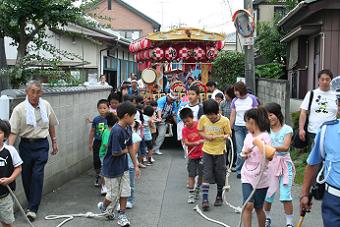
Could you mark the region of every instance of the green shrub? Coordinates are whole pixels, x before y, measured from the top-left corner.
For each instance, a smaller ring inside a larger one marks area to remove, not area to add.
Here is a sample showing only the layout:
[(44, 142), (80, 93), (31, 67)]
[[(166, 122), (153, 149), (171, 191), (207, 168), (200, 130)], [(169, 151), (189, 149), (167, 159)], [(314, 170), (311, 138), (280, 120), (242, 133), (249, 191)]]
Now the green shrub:
[(284, 69), (284, 65), (283, 65), (279, 63), (268, 63), (270, 64), (257, 65), (255, 71), (257, 76), (261, 78), (278, 79), (282, 78), (285, 74)]

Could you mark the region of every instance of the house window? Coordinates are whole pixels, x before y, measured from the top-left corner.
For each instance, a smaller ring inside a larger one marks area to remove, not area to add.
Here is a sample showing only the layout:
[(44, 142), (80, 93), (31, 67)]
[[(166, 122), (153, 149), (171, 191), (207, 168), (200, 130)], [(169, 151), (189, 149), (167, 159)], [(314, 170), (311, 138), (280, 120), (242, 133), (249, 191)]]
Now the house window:
[(108, 0), (108, 10), (112, 10), (112, 0)]

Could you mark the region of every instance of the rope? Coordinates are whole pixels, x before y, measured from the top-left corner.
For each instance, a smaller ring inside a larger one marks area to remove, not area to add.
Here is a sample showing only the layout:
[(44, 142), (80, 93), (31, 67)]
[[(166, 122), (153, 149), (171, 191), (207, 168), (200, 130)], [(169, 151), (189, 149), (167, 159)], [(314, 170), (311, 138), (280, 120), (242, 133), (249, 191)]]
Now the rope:
[(14, 193), (11, 188), (7, 185), (6, 186), (6, 187), (11, 195), (15, 201), (17, 205), (18, 206), (20, 211), (23, 215), (25, 219), (29, 225), (30, 227), (34, 227), (34, 226), (31, 222), (26, 215), (26, 214), (19, 201)]
[(225, 224), (225, 223), (218, 221), (208, 217), (200, 210), (198, 205), (196, 205), (193, 209), (205, 219), (216, 224), (226, 227), (230, 227), (230, 226)]
[[(55, 227), (61, 227), (61, 226), (77, 217), (88, 218), (95, 218), (93, 219), (105, 218), (109, 220), (113, 220), (115, 218), (114, 209), (115, 209), (120, 197), (117, 195), (115, 195), (115, 198), (113, 204), (112, 202), (110, 203), (115, 205), (113, 206), (109, 206), (107, 207), (105, 212), (103, 213), (96, 213), (90, 212), (74, 214), (55, 215), (51, 215), (45, 216), (44, 220), (54, 220), (67, 218)], [(119, 178), (119, 195), (121, 194), (122, 190), (122, 180), (123, 176), (122, 176), (120, 177)], [(112, 194), (111, 197), (112, 199)]]

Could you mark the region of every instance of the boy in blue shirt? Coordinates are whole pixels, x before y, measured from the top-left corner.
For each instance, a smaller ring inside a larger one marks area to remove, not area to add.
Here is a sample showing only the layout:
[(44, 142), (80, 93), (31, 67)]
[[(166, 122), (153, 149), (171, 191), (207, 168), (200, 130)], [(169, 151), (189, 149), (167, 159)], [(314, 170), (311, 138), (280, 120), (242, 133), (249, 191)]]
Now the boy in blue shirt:
[(106, 114), (108, 113), (109, 109), (109, 104), (107, 100), (106, 99), (102, 99), (97, 102), (97, 108), (99, 115), (95, 117), (92, 121), (92, 126), (90, 130), (89, 137), (89, 151), (93, 151), (93, 164), (96, 174), (95, 186), (99, 188), (99, 183), (100, 175), (99, 177), (101, 166), (101, 162), (99, 156), (99, 152), (101, 144), (102, 139), (102, 135), (107, 126)]
[(103, 163), (102, 174), (105, 179), (105, 183), (108, 191), (103, 202), (98, 203), (98, 207), (102, 212), (106, 212), (107, 207), (113, 202), (114, 203), (119, 200), (120, 207), (117, 225), (124, 226), (129, 226), (130, 224), (125, 214), (127, 200), (131, 193), (128, 160), (127, 154), (129, 153), (135, 169), (137, 178), (139, 175), (139, 170), (136, 158), (136, 153), (133, 149), (132, 144), (132, 131), (131, 126), (134, 122), (136, 110), (135, 106), (130, 102), (125, 102), (117, 107), (117, 115), (119, 119), (118, 123), (114, 125), (111, 131), (107, 152), (104, 158)]

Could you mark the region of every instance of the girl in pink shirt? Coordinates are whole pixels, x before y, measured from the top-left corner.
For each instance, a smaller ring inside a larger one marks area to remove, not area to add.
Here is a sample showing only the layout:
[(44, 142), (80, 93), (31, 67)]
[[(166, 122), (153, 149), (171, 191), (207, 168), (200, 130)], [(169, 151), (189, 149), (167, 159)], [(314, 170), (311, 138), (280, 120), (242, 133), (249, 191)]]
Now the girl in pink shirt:
[[(269, 185), (269, 179), (267, 167), (262, 167), (262, 165), (267, 165), (267, 163), (263, 163), (263, 151), (253, 145), (253, 140), (257, 138), (261, 140), (266, 144), (271, 145), (271, 140), (268, 131), (270, 130), (270, 126), (268, 116), (266, 110), (261, 107), (249, 110), (245, 113), (244, 118), (249, 133), (247, 135), (244, 141), (244, 145), (242, 150), (241, 157), (245, 160), (241, 172), (242, 189), (244, 202), (248, 199), (254, 187), (256, 187), (256, 191), (252, 198), (246, 205), (242, 216), (244, 225), (246, 227), (251, 227), (252, 210), (255, 208), (258, 220), (258, 226), (265, 226), (265, 214), (263, 210), (263, 205)], [(265, 168), (263, 173), (261, 176), (261, 169)]]

